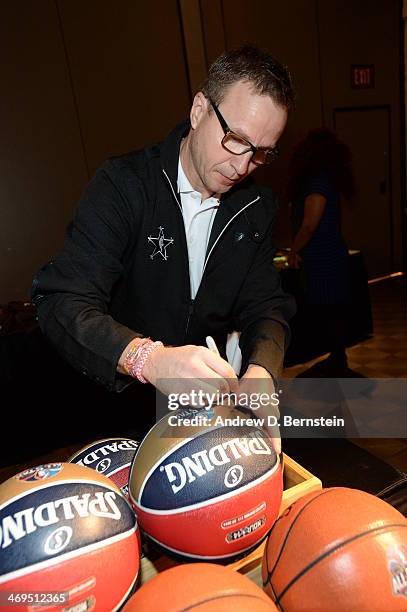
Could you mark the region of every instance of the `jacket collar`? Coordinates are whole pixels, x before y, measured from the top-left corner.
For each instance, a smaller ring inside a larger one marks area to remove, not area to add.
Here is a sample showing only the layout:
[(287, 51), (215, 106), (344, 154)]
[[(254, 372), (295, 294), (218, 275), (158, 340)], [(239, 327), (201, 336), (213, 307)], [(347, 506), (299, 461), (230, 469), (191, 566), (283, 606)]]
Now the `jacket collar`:
[(186, 120), (179, 124), (178, 124), (161, 144), (161, 162), (162, 168), (168, 176), (176, 193), (177, 193), (177, 187), (178, 165), (181, 141), (188, 133), (190, 129), (190, 120)]

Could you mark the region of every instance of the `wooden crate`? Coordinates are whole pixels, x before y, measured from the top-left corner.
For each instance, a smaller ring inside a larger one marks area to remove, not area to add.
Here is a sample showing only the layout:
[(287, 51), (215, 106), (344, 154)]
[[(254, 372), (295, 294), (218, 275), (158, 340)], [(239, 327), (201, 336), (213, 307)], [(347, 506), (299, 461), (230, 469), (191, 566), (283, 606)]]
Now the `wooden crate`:
[[(284, 488), (282, 502), (280, 509), (280, 516), (294, 501), (307, 494), (322, 488), (322, 484), (320, 480), (284, 453)], [(261, 562), (265, 545), (265, 541), (246, 557), (230, 564), (229, 567), (243, 573), (260, 585), (261, 585)], [(141, 559), (141, 584), (143, 584), (161, 572), (180, 563), (162, 555), (155, 558), (148, 553)]]

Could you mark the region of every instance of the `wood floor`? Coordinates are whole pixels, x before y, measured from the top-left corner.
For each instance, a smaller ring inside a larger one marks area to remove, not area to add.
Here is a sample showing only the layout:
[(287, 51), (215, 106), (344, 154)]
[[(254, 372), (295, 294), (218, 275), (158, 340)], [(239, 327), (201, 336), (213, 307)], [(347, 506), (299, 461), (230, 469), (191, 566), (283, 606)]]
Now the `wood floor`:
[[(381, 281), (370, 285), (370, 290), (374, 327), (374, 336), (352, 347), (347, 350), (349, 368), (356, 372), (370, 378), (407, 378), (407, 278), (403, 276)], [(352, 440), (357, 444), (402, 471), (407, 472), (407, 439), (394, 439), (373, 438)], [(316, 363), (325, 359), (327, 354), (314, 360), (288, 368), (284, 372), (284, 377), (290, 378), (302, 373)], [(406, 399), (406, 419), (407, 417), (407, 397)]]

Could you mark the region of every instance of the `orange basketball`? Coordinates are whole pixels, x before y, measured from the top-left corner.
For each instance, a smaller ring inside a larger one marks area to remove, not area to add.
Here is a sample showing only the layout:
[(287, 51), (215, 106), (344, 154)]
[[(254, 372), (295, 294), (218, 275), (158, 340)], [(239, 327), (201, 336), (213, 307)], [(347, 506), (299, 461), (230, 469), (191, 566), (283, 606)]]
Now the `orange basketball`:
[(328, 488), (305, 496), (293, 504), (274, 525), (267, 541), (263, 559), (262, 574), (265, 591), (284, 612), (316, 611), (331, 612), (357, 611), (384, 612), (407, 610), (407, 521), (404, 516), (386, 502), (360, 490), (345, 488)]
[(246, 577), (229, 568), (207, 563), (197, 563), (186, 565), (179, 565), (161, 573), (141, 587), (125, 606), (122, 612), (149, 612), (157, 610), (167, 610), (176, 611), (197, 609), (207, 612), (248, 612), (276, 612), (277, 608), (259, 587)]

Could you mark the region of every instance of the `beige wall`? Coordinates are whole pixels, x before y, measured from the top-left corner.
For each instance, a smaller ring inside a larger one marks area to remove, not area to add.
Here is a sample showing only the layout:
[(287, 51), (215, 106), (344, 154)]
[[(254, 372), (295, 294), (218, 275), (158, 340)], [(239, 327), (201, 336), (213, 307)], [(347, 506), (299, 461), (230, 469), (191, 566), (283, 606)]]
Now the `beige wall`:
[(74, 204), (87, 177), (86, 168), (71, 89), (55, 6), (52, 0), (2, 3), (0, 26), (1, 49), (0, 62), (1, 101), (0, 110), (0, 303), (15, 299), (26, 299), (33, 272), (60, 246), (65, 226), (72, 213)]
[[(321, 47), (321, 72), (323, 87), (323, 105), (326, 124), (333, 128), (333, 109), (338, 107), (351, 109), (361, 107), (389, 106), (390, 118), (390, 130), (389, 139), (391, 147), (384, 155), (390, 154), (391, 169), (390, 173), (392, 196), (390, 215), (393, 227), (392, 237), (394, 253), (393, 269), (398, 270), (403, 267), (402, 260), (401, 228), (404, 221), (402, 212), (403, 208), (401, 201), (401, 168), (400, 163), (403, 138), (401, 131), (401, 95), (400, 71), (401, 44), (400, 35), (402, 22), (401, 7), (397, 0), (371, 0), (367, 3), (350, 0), (331, 0), (327, 2), (319, 2), (320, 35)], [(349, 85), (351, 64), (373, 64), (375, 69), (375, 85), (373, 89), (352, 89)], [(379, 146), (375, 138), (374, 124), (371, 133), (366, 140), (365, 153), (367, 165), (370, 157)], [(361, 233), (366, 233), (366, 218), (359, 228)], [(379, 181), (379, 177), (371, 176), (371, 181)], [(368, 221), (373, 222), (373, 214)]]
[(65, 228), (72, 215), (76, 203), (90, 175), (107, 156), (122, 153), (161, 139), (188, 111), (190, 96), (179, 9), (177, 0), (146, 1), (122, 0), (21, 0), (2, 4), (0, 31), (2, 50), (0, 57), (0, 81), (2, 85), (0, 108), (0, 304), (12, 300), (26, 300), (34, 272), (61, 247)]
[(189, 106), (190, 98), (182, 40), (180, 16), (176, 0), (145, 1), (113, 0), (58, 0), (62, 26), (73, 90), (76, 99), (85, 152), (91, 175), (106, 157), (141, 147), (145, 144), (159, 140), (183, 118)]
[[(393, 269), (404, 268), (402, 246), (403, 204), (401, 200), (402, 169), (400, 163), (402, 141), (400, 117), (400, 46), (401, 6), (399, 0), (286, 0), (282, 2), (275, 0), (254, 0), (247, 2), (232, 0), (201, 0), (206, 44), (210, 50), (212, 34), (215, 42), (222, 36), (227, 49), (250, 40), (267, 48), (289, 67), (297, 92), (297, 108), (290, 119), (288, 128), (281, 141), (281, 158), (274, 166), (258, 175), (262, 181), (269, 183), (282, 195), (286, 182), (288, 161), (292, 145), (302, 137), (307, 129), (324, 125), (333, 126), (333, 110), (339, 107), (355, 108), (367, 106), (389, 105), (391, 117), (391, 180), (392, 198), (390, 214), (393, 223), (392, 240), (394, 255)], [(359, 90), (350, 87), (350, 64), (374, 64), (376, 81), (374, 89)], [(287, 203), (282, 199), (279, 221), (276, 231), (276, 241), (281, 246), (289, 245), (291, 232)], [(365, 218), (360, 214), (356, 222), (360, 225), (354, 235), (365, 233)], [(214, 29), (212, 16), (215, 12), (215, 5), (221, 18), (221, 27)], [(375, 145), (374, 132), (366, 143), (367, 158)], [(351, 244), (357, 248), (361, 245)]]
[[(27, 298), (32, 275), (62, 244), (64, 230), (82, 190), (89, 177), (105, 158), (162, 138), (187, 112), (192, 95), (211, 61), (225, 49), (249, 40), (267, 47), (290, 68), (298, 93), (297, 109), (282, 140), (282, 159), (260, 175), (260, 180), (271, 183), (280, 194), (285, 186), (287, 162), (292, 144), (310, 127), (332, 122), (333, 109), (339, 106), (390, 105), (392, 121), (392, 169), (394, 237), (395, 252), (401, 268), (401, 232), (403, 203), (400, 194), (400, 78), (399, 69), (401, 6), (399, 0), (250, 0), (114, 0), (20, 0), (13, 3), (3, 3), (0, 30), (3, 52), (0, 56), (0, 75), (2, 86), (0, 109), (0, 250), (0, 303)], [(350, 63), (374, 63), (376, 70), (375, 90), (355, 91), (349, 87)], [(277, 230), (278, 243), (288, 244), (290, 231), (287, 209), (283, 206)]]

